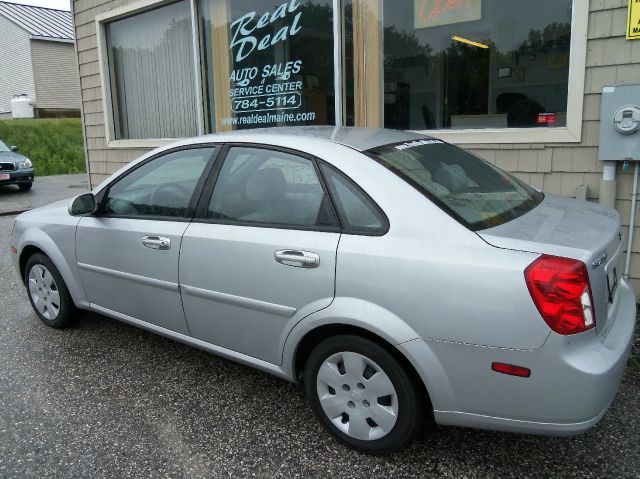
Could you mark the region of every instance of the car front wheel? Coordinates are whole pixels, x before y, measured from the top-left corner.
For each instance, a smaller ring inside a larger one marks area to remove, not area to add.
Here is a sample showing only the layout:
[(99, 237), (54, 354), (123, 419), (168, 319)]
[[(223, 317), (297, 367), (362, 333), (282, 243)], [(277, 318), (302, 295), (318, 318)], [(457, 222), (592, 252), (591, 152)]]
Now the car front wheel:
[(406, 444), (418, 433), (424, 424), (425, 416), (424, 396), (403, 367), (387, 350), (374, 342), (358, 336), (345, 335), (328, 338), (313, 350), (308, 360), (305, 374), (306, 390), (315, 414), (327, 430), (351, 447), (374, 454), (385, 454)]
[(49, 258), (43, 254), (37, 253), (28, 258), (25, 270), (25, 282), (29, 299), (34, 310), (39, 319), (49, 326), (60, 329), (71, 325), (77, 321), (81, 315), (79, 310), (75, 306), (67, 288), (58, 270)]

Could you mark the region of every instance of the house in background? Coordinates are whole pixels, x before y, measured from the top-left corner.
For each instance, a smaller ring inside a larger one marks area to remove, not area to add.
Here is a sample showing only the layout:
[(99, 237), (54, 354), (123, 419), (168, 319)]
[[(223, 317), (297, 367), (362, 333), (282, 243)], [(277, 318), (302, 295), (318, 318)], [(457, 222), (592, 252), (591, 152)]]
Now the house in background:
[(34, 103), (36, 117), (80, 116), (80, 95), (77, 62), (75, 55), (73, 25), (70, 11), (66, 11), (9, 3), (0, 1), (0, 119), (11, 119), (11, 100), (15, 95), (26, 94)]

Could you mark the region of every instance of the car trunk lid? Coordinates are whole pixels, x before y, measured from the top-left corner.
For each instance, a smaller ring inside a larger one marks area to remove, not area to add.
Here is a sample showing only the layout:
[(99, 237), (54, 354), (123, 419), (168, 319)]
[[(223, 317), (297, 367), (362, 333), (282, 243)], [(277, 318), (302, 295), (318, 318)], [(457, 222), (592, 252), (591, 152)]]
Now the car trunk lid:
[(535, 208), (524, 215), (502, 225), (477, 232), (486, 242), (496, 247), (578, 259), (584, 262), (588, 270), (596, 317), (596, 330), (602, 335), (607, 329), (607, 323), (614, 310), (618, 299), (616, 291), (622, 271), (622, 241), (620, 217), (617, 211), (595, 204), (555, 195), (547, 194), (542, 202)]

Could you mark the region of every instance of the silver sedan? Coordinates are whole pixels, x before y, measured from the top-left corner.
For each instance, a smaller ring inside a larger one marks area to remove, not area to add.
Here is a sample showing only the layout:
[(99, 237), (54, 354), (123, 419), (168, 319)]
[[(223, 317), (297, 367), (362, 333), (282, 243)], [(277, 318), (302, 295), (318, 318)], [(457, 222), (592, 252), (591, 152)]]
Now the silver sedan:
[(64, 328), (80, 318), (82, 309), (97, 312), (305, 385), (314, 414), (328, 431), (352, 447), (372, 453), (385, 453), (405, 444), (425, 425), (432, 423), (528, 433), (569, 435), (587, 430), (602, 418), (618, 389), (632, 343), (636, 303), (634, 293), (620, 271), (622, 240), (619, 214), (598, 205), (542, 193), (470, 153), (436, 139), (399, 131), (323, 127), (271, 129), (211, 135), (179, 142), (154, 150), (118, 171), (90, 193), (17, 216), (10, 251), (37, 316), (50, 327)]

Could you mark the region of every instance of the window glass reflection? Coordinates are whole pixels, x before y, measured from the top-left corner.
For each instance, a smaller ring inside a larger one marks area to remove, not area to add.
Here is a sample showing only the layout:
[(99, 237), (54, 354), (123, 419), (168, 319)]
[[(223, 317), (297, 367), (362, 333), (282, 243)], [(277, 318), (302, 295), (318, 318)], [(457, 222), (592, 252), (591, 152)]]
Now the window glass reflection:
[(196, 132), (196, 98), (193, 63), (192, 34), (189, 3), (185, 0), (108, 23), (105, 28), (106, 33), (115, 139), (176, 138), (194, 136)]
[(384, 125), (391, 128), (434, 129), (553, 127), (566, 126), (570, 38), (571, 30), (571, 0), (547, 0), (536, 2), (521, 0), (396, 0), (383, 3)]

